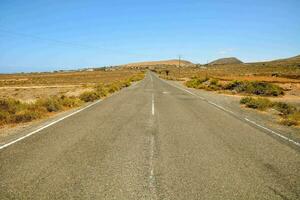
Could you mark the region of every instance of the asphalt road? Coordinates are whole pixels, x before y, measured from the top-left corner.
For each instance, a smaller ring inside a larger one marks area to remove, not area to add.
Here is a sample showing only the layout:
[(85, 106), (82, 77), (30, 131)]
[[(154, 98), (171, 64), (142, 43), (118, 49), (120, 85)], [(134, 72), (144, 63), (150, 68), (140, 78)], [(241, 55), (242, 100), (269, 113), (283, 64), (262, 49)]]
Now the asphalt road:
[(175, 87), (158, 78), (149, 72), (144, 80), (106, 99), (31, 136), (0, 150), (0, 199), (119, 199), (180, 199), (184, 200), (197, 199), (300, 199), (300, 157), (299, 148), (271, 136), (264, 131), (236, 117), (197, 97)]

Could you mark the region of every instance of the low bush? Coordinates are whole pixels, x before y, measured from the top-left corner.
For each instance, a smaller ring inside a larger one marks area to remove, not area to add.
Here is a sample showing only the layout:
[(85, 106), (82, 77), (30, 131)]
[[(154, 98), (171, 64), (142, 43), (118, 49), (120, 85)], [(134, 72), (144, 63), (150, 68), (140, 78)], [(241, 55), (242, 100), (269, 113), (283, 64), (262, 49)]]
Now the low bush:
[(284, 93), (283, 89), (280, 87), (276, 85), (269, 83), (265, 82), (253, 81), (239, 81), (235, 80), (227, 84), (223, 87), (225, 90), (233, 90), (239, 93), (244, 93), (257, 95), (262, 96), (276, 96), (283, 95)]
[(232, 81), (224, 85), (223, 88), (226, 90), (234, 90), (238, 92), (239, 92), (243, 91), (244, 85), (245, 84), (241, 81), (236, 80)]
[(79, 98), (81, 98), (79, 99), (85, 102), (91, 102), (96, 100), (100, 98), (100, 95), (95, 91), (85, 91), (87, 92), (82, 92), (84, 93), (80, 94)]
[(119, 84), (115, 82), (116, 83), (113, 83), (107, 86), (107, 87), (109, 93), (113, 93), (119, 90), (120, 90), (120, 88)]
[(300, 111), (296, 111), (298, 112), (294, 112), (293, 114), (288, 115), (283, 119), (281, 121), (282, 124), (289, 126), (293, 126), (293, 125), (295, 126), (300, 125)]
[(298, 109), (294, 106), (286, 103), (280, 102), (272, 102), (266, 98), (262, 98), (258, 97), (258, 98), (249, 97), (245, 97), (240, 100), (240, 104), (245, 104), (246, 106), (247, 107), (255, 109), (264, 110), (269, 109), (267, 108), (272, 108), (280, 112), (281, 120), (280, 119), (281, 124), (283, 124), (289, 126), (296, 125), (300, 125), (300, 110)]
[(37, 107), (39, 107), (34, 104), (23, 103), (17, 100), (11, 99), (0, 99), (0, 108), (1, 106), (0, 115), (0, 125), (3, 125), (11, 123), (15, 123), (26, 122), (31, 121), (31, 120), (40, 118), (43, 112), (46, 112), (46, 109), (37, 109)]
[(8, 123), (9, 122), (9, 118), (10, 114), (7, 112), (0, 110), (0, 125), (3, 125)]
[(143, 79), (145, 75), (146, 74), (138, 74), (136, 75), (135, 75), (129, 78), (129, 81), (132, 82), (139, 81)]
[(220, 85), (218, 80), (216, 79), (209, 79), (208, 81), (204, 82), (205, 87), (204, 88), (204, 89), (212, 91), (216, 91), (221, 89), (222, 85)]
[(23, 111), (22, 111), (13, 116), (13, 118), (11, 119), (13, 123), (29, 122), (30, 121), (41, 118), (42, 114), (38, 112), (36, 112), (32, 110), (25, 110)]
[(295, 106), (282, 102), (274, 102), (273, 104), (273, 108), (275, 109), (284, 115), (287, 115), (292, 114), (297, 111), (297, 108)]
[(194, 88), (199, 88), (197, 89), (202, 88), (204, 87), (200, 85), (203, 85), (201, 84), (209, 80), (208, 78), (192, 78), (192, 79), (188, 81), (185, 83), (187, 87)]
[(102, 83), (99, 84), (95, 86), (95, 91), (99, 94), (100, 98), (102, 97), (106, 97), (108, 94), (108, 90), (106, 86)]
[(209, 80), (210, 84), (211, 85), (218, 85), (218, 80), (216, 79), (211, 79)]
[(264, 98), (255, 98), (249, 97), (245, 97), (240, 100), (241, 105), (242, 104), (244, 104), (247, 106), (245, 107), (256, 109), (262, 110), (266, 110), (266, 109), (271, 107), (272, 106), (272, 102), (268, 99)]
[(252, 94), (266, 96), (278, 96), (283, 94), (283, 89), (280, 87), (276, 85), (270, 83), (262, 82), (247, 82), (245, 89), (245, 92)]
[(221, 89), (221, 85), (219, 83), (217, 79), (210, 79), (206, 77), (204, 78), (193, 78), (190, 80), (186, 82), (186, 86), (189, 87), (193, 88), (209, 90), (210, 91), (214, 91), (219, 90)]
[(129, 87), (131, 85), (131, 81), (129, 79), (123, 82), (121, 82), (121, 87)]
[(24, 108), (25, 104), (23, 104), (19, 101), (11, 98), (6, 98), (8, 99), (0, 99), (0, 110), (3, 112), (9, 112), (7, 113), (13, 114)]
[(72, 108), (81, 106), (83, 103), (84, 102), (80, 99), (75, 97), (71, 97), (61, 96), (59, 100), (60, 103), (63, 107)]
[(37, 100), (36, 105), (41, 106), (47, 109), (48, 112), (57, 112), (63, 109), (63, 107), (60, 102), (58, 97), (54, 96), (52, 97), (50, 97), (42, 99)]

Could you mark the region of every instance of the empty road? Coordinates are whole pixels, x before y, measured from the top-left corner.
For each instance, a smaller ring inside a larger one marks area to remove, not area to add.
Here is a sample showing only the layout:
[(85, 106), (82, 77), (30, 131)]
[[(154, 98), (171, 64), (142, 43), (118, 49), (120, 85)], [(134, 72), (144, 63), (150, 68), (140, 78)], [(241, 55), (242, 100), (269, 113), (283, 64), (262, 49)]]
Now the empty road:
[(149, 199), (191, 200), (196, 199), (285, 199), (300, 199), (300, 155), (298, 147), (271, 136), (261, 129), (246, 122), (194, 95), (179, 89), (148, 72), (144, 80), (86, 109), (7, 147), (0, 150), (0, 199), (128, 199), (132, 200)]

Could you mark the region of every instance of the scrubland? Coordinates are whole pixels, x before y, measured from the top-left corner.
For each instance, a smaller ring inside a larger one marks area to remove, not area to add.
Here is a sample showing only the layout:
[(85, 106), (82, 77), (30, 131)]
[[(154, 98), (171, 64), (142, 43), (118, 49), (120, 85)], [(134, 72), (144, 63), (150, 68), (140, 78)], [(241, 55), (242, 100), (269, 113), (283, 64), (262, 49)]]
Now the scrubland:
[(131, 85), (132, 82), (142, 80), (145, 74), (141, 71), (120, 69), (119, 70), (109, 71), (77, 72), (38, 73), (20, 74), (0, 74), (0, 88), (1, 92), (0, 103), (0, 127), (33, 121), (34, 120), (48, 117), (56, 113), (80, 106), (86, 102), (91, 102), (105, 97), (113, 93)]

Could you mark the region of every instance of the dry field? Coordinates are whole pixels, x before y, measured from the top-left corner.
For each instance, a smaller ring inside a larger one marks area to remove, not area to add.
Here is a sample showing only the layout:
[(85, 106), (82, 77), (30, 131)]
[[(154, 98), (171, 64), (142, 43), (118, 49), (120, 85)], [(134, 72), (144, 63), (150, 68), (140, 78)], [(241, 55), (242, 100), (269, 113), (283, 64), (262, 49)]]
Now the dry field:
[(30, 102), (34, 101), (39, 98), (43, 98), (56, 95), (77, 96), (81, 93), (85, 91), (90, 91), (95, 84), (103, 83), (107, 84), (116, 81), (127, 79), (136, 74), (140, 73), (139, 71), (122, 69), (111, 71), (73, 72), (67, 72), (45, 73), (37, 73), (15, 74), (0, 74), (0, 98), (14, 98), (26, 102)]
[[(173, 66), (171, 65), (178, 66), (179, 64), (179, 60), (177, 59), (174, 59), (170, 60), (155, 61), (141, 62), (131, 63), (123, 65), (123, 67), (128, 68), (146, 68), (154, 66)], [(194, 64), (188, 61), (184, 60), (180, 60), (180, 65), (183, 66), (193, 66)]]
[[(169, 79), (180, 80), (185, 81), (195, 77), (204, 78), (202, 77), (212, 78), (218, 80), (220, 83), (225, 84), (231, 81), (237, 80), (240, 81), (256, 81), (272, 83), (281, 87), (285, 89), (285, 98), (295, 98), (300, 100), (300, 67), (298, 63), (283, 65), (284, 64), (277, 65), (273, 63), (271, 64), (262, 63), (244, 64), (226, 65), (204, 66), (206, 65), (199, 66), (179, 68), (172, 66), (166, 68), (162, 68), (156, 67), (156, 71), (163, 77)], [(170, 71), (167, 77), (166, 75), (166, 70)]]
[(86, 102), (91, 102), (105, 97), (123, 88), (130, 86), (132, 82), (140, 80), (144, 77), (143, 72), (135, 70), (121, 69), (114, 69), (116, 70), (105, 71), (101, 70), (89, 72), (67, 72), (45, 73), (13, 74), (0, 74), (0, 128), (2, 133), (4, 128), (6, 128), (25, 123), (49, 117), (54, 115), (59, 112), (78, 107), (82, 105)]

